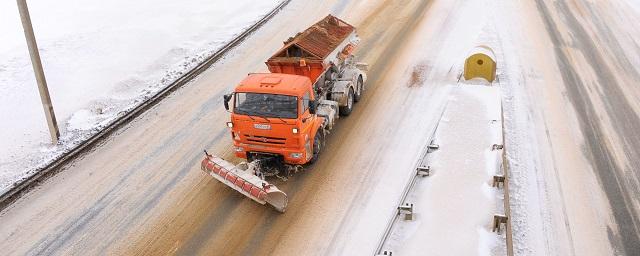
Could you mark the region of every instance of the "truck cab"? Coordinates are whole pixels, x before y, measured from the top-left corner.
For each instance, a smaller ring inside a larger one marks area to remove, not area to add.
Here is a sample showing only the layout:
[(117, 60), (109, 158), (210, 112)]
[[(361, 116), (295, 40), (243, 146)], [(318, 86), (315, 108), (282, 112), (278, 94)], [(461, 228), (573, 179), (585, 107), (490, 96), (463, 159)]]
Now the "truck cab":
[(263, 74), (250, 74), (236, 87), (233, 93), (225, 96), (225, 106), (231, 113), (231, 120), (226, 124), (230, 128), (236, 156), (247, 159), (248, 162), (259, 159), (269, 158), (293, 165), (300, 165), (315, 161), (319, 152), (324, 130), (320, 129), (324, 118), (315, 114), (316, 101), (311, 80), (305, 76), (275, 73), (265, 73)]

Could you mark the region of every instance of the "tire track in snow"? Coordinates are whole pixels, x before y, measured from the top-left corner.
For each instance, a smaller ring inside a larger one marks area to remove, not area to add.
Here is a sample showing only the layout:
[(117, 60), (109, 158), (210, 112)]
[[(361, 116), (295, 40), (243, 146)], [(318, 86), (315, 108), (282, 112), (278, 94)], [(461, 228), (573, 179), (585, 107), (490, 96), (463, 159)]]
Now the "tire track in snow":
[(555, 2), (557, 8), (561, 11), (565, 21), (571, 30), (575, 42), (565, 42), (562, 38), (558, 25), (552, 18), (550, 10), (543, 0), (536, 0), (536, 4), (547, 31), (555, 47), (558, 67), (563, 70), (562, 77), (570, 100), (576, 111), (577, 116), (580, 122), (586, 145), (587, 157), (591, 162), (598, 177), (611, 206), (613, 216), (617, 227), (609, 227), (610, 241), (614, 248), (629, 255), (637, 255), (640, 251), (640, 235), (638, 226), (640, 222), (637, 213), (631, 208), (633, 195), (629, 193), (629, 189), (624, 182), (625, 176), (624, 163), (619, 163), (608, 143), (606, 135), (592, 101), (589, 97), (587, 86), (583, 82), (579, 73), (564, 48), (576, 48), (592, 61), (588, 65), (598, 71), (595, 75), (602, 90), (606, 91), (608, 95), (602, 95), (607, 112), (614, 122), (614, 128), (619, 136), (623, 136), (626, 142), (623, 146), (625, 154), (632, 159), (640, 159), (640, 136), (637, 132), (640, 128), (640, 120), (628, 102), (620, 88), (615, 76), (598, 50), (595, 43), (573, 14), (567, 3), (560, 1)]

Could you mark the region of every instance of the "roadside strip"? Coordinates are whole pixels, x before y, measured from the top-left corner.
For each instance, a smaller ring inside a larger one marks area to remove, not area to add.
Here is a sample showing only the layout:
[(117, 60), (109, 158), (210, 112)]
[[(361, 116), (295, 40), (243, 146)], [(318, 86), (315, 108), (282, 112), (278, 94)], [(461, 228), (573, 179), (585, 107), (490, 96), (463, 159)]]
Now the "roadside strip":
[[(464, 255), (480, 250), (488, 253), (496, 248), (510, 256), (513, 255), (513, 249), (508, 190), (508, 168), (504, 146), (505, 128), (501, 93), (499, 87), (494, 86), (468, 84), (458, 88), (446, 105), (428, 139), (413, 172), (408, 172), (412, 175), (406, 184), (398, 204), (393, 213), (373, 255), (393, 255), (397, 253), (438, 251)], [(429, 176), (434, 168), (445, 171), (425, 181), (415, 178)], [(503, 226), (506, 230), (506, 234), (500, 234)], [(488, 182), (493, 178), (493, 189)], [(504, 185), (500, 194), (500, 182)], [(492, 228), (488, 227), (493, 218)], [(491, 231), (498, 233), (492, 235)], [(497, 255), (505, 255), (501, 252)]]
[(398, 202), (398, 207), (393, 211), (383, 234), (373, 255), (383, 255), (384, 251), (384, 247), (390, 235), (394, 225), (399, 218), (401, 214), (406, 212), (411, 215), (413, 210), (413, 205), (407, 205), (406, 199), (415, 184), (418, 177), (429, 176), (428, 155), (432, 152), (431, 147), (435, 139), (435, 135), (444, 115), (448, 102), (448, 100), (442, 108), (436, 124), (433, 128), (428, 139), (426, 144), (423, 148), (418, 159), (413, 172), (411, 172), (412, 177), (411, 177), (406, 185), (402, 194)]
[(154, 106), (167, 96), (179, 88), (183, 86), (202, 73), (219, 60), (227, 53), (238, 45), (277, 14), (282, 9), (292, 1), (290, 0), (284, 0), (261, 19), (254, 24), (213, 54), (191, 70), (183, 75), (175, 81), (124, 115), (115, 120), (106, 127), (97, 133), (75, 147), (68, 152), (62, 155), (44, 167), (38, 170), (32, 175), (16, 184), (10, 189), (0, 196), (0, 212), (35, 186), (58, 173), (64, 165), (75, 159), (83, 153), (92, 148), (98, 146), (100, 142), (104, 142), (108, 136)]

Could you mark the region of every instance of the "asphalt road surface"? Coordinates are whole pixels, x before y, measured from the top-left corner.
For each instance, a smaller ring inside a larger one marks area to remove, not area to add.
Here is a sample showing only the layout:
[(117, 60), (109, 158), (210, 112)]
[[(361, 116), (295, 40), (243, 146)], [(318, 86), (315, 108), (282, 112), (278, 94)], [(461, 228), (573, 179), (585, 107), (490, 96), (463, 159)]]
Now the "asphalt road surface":
[[(527, 108), (524, 116), (511, 116), (508, 120), (525, 119), (526, 128), (507, 121), (508, 129), (531, 130), (535, 138), (507, 136), (507, 150), (535, 144), (514, 157), (515, 178), (529, 177), (512, 187), (513, 218), (526, 225), (514, 227), (516, 252), (522, 255), (640, 255), (640, 170), (640, 99), (639, 80), (640, 50), (639, 5), (629, 6), (627, 1), (470, 1), (348, 0), (310, 1), (296, 0), (216, 65), (129, 124), (0, 213), (0, 247), (5, 255), (35, 254), (130, 254), (299, 255), (372, 253), (396, 197), (386, 195), (401, 192), (406, 176), (402, 171), (411, 169), (447, 98), (447, 90), (455, 84), (462, 55), (477, 43), (476, 35), (465, 31), (485, 28), (460, 14), (473, 16), (474, 9), (492, 7), (485, 19), (493, 22), (498, 44), (493, 45), (507, 64), (501, 75), (516, 94), (506, 108)], [(265, 71), (264, 61), (288, 38), (331, 12), (356, 26), (363, 41), (356, 55), (371, 66), (367, 90), (350, 117), (340, 120), (318, 162), (285, 182), (277, 181), (276, 185), (291, 196), (288, 210), (284, 215), (255, 203), (198, 171), (203, 149), (233, 161), (230, 135), (224, 123), (229, 119), (221, 100), (247, 73)], [(532, 167), (525, 176), (516, 172), (529, 158)], [(517, 193), (526, 187), (540, 189), (535, 193)], [(517, 105), (519, 97), (528, 101), (529, 105)]]
[(516, 219), (526, 214), (528, 220), (537, 219), (515, 228), (513, 237), (529, 243), (516, 242), (516, 252), (537, 255), (640, 255), (640, 173), (637, 167), (640, 163), (640, 125), (639, 89), (640, 38), (636, 24), (640, 21), (640, 11), (637, 1), (565, 1), (537, 0), (513, 4), (512, 11), (520, 10), (518, 22), (514, 16), (510, 18), (522, 32), (510, 31), (521, 34), (505, 44), (506, 55), (516, 56), (506, 66), (517, 71), (519, 78), (511, 77), (516, 83), (509, 85), (518, 89), (528, 100), (521, 100), (517, 94), (511, 99), (519, 102), (506, 108), (528, 108), (512, 118), (530, 124), (535, 135), (530, 135), (532, 145), (516, 136), (511, 137), (512, 148), (517, 147), (532, 155), (515, 157), (514, 168), (527, 174), (516, 174), (528, 178), (529, 185), (514, 184), (522, 189), (516, 189), (513, 211)]
[[(537, 0), (538, 9), (544, 18), (545, 26), (555, 47), (557, 64), (561, 69), (562, 78), (567, 92), (567, 98), (573, 105), (584, 140), (584, 152), (598, 178), (611, 207), (614, 221), (609, 230), (609, 240), (613, 245), (617, 252), (633, 255), (640, 253), (640, 172), (636, 166), (640, 166), (640, 114), (638, 106), (638, 89), (636, 85), (640, 80), (640, 76), (636, 65), (640, 56), (636, 43), (635, 50), (625, 51), (621, 43), (636, 42), (640, 37), (629, 30), (628, 26), (638, 21), (626, 20), (633, 23), (621, 23), (615, 22), (616, 11), (625, 11), (613, 3), (591, 3), (587, 1), (546, 3)], [(561, 31), (572, 34), (572, 39), (564, 38)], [(579, 53), (584, 59), (580, 60), (575, 57)], [(622, 36), (626, 34), (632, 38)]]
[[(409, 111), (399, 109), (417, 100), (426, 101), (425, 93), (417, 93), (402, 82), (385, 81), (390, 77), (404, 77), (410, 63), (409, 58), (399, 58), (417, 26), (425, 17), (431, 1), (294, 1), (277, 16), (210, 70), (119, 131), (102, 145), (66, 167), (63, 171), (23, 197), (3, 212), (1, 218), (0, 245), (7, 254), (160, 254), (173, 253), (191, 255), (197, 253), (224, 255), (270, 253), (277, 255), (305, 255), (322, 253), (344, 242), (333, 236), (341, 227), (341, 222), (350, 206), (367, 199), (367, 189), (379, 182), (374, 173), (382, 171), (380, 156), (393, 156), (399, 149), (387, 146), (396, 134), (396, 126), (406, 122), (417, 123), (425, 130), (435, 122), (423, 121), (435, 119), (437, 111), (423, 111), (425, 118), (412, 118)], [(225, 124), (229, 117), (222, 106), (222, 95), (229, 92), (247, 73), (266, 70), (263, 62), (277, 50), (287, 38), (328, 14), (332, 13), (356, 25), (363, 42), (358, 52), (359, 59), (370, 64), (370, 74), (364, 99), (358, 103), (352, 115), (340, 121), (337, 129), (333, 131), (319, 163), (278, 186), (290, 196), (289, 209), (284, 215), (255, 203), (198, 170), (203, 149), (233, 161), (230, 136)], [(405, 132), (401, 139), (393, 143), (406, 143), (408, 149), (419, 149), (423, 143)], [(406, 170), (414, 163), (405, 160)], [(406, 154), (409, 160), (418, 157)]]

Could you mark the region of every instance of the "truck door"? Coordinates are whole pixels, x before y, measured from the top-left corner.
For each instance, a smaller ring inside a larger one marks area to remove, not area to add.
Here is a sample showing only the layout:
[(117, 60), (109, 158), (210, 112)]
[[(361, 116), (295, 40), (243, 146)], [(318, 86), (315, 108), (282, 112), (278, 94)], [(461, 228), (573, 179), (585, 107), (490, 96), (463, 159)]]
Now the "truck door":
[(310, 156), (311, 152), (311, 144), (313, 140), (312, 135), (313, 137), (313, 124), (314, 124), (312, 116), (310, 113), (309, 108), (310, 103), (311, 99), (309, 90), (304, 95), (302, 99), (301, 106), (302, 104), (301, 111), (301, 130), (304, 135), (305, 142), (304, 140), (305, 149), (307, 152), (307, 160)]
[(301, 110), (302, 110), (301, 114), (302, 124), (301, 130), (306, 134), (310, 132), (309, 129), (311, 129), (313, 123), (311, 119), (311, 115), (309, 110), (310, 100), (310, 93), (307, 91), (304, 95), (302, 99), (301, 106), (302, 104)]

